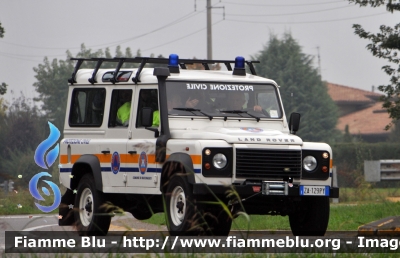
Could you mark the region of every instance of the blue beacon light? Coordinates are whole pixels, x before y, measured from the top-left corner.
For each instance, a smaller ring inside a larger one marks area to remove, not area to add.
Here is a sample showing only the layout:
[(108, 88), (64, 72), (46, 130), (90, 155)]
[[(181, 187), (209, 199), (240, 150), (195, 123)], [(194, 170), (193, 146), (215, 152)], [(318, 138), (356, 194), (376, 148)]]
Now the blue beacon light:
[(235, 59), (235, 65), (233, 73), (233, 75), (245, 76), (246, 75), (245, 68), (245, 58), (241, 56), (237, 56)]
[(171, 73), (178, 73), (180, 72), (179, 67), (179, 56), (176, 54), (170, 54), (169, 57), (169, 61), (168, 66)]

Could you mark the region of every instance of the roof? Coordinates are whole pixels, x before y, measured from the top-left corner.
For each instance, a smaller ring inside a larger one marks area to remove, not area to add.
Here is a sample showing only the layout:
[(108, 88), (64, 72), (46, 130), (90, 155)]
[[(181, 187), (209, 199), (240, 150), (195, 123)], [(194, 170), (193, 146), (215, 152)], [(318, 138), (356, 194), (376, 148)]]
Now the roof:
[(331, 83), (327, 83), (328, 93), (331, 97), (333, 101), (339, 104), (342, 103), (350, 102), (360, 104), (372, 104), (379, 100), (380, 96), (382, 96), (382, 94), (350, 87)]
[(339, 118), (336, 128), (344, 132), (347, 124), (349, 127), (349, 133), (354, 135), (363, 134), (386, 134), (390, 132), (384, 129), (391, 121), (387, 112), (382, 107), (382, 103), (378, 102), (372, 106), (357, 112), (355, 112)]
[[(242, 83), (263, 83), (276, 84), (273, 80), (268, 79), (258, 76), (250, 74), (246, 74), (245, 76), (232, 75), (232, 71), (206, 70), (189, 70), (181, 69), (179, 73), (171, 73), (167, 80), (176, 80), (199, 81), (231, 82)], [(90, 85), (89, 79), (91, 78), (94, 71), (94, 69), (79, 69), (75, 76), (75, 83), (81, 85)], [(155, 68), (143, 68), (139, 75), (140, 83), (148, 84), (151, 83), (157, 83), (157, 77), (153, 73)], [(110, 72), (114, 72), (114, 69), (99, 69), (96, 74), (95, 78), (96, 82), (96, 85), (112, 84), (112, 82), (102, 82), (103, 75)], [(133, 71), (129, 78), (125, 81), (117, 83), (121, 85), (133, 84), (132, 78), (135, 77), (138, 69), (136, 68), (124, 68), (120, 71)]]
[(382, 94), (350, 87), (331, 83), (327, 83), (328, 92), (331, 97), (338, 106), (343, 105), (347, 105), (360, 106), (357, 111), (341, 116), (338, 120), (336, 128), (344, 133), (347, 124), (349, 127), (349, 133), (353, 135), (381, 135), (390, 133), (385, 128), (391, 121), (387, 112), (382, 106), (382, 102), (379, 102), (379, 98), (383, 95)]

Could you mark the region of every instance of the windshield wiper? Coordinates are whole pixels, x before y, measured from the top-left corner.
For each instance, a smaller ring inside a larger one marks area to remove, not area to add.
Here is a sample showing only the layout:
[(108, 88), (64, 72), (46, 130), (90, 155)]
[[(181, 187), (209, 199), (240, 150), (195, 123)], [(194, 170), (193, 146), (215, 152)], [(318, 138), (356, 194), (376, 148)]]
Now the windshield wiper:
[(193, 112), (193, 114), (195, 114), (194, 112), (196, 111), (201, 113), (202, 114), (206, 116), (211, 120), (213, 119), (213, 116), (210, 115), (206, 113), (201, 111), (200, 109), (190, 108), (174, 108), (172, 109), (177, 110), (186, 111)]
[(255, 116), (251, 114), (246, 111), (242, 110), (220, 110), (220, 112), (225, 113), (241, 114), (244, 113), (250, 116), (251, 117), (256, 118), (257, 123), (258, 122), (260, 121), (260, 117)]

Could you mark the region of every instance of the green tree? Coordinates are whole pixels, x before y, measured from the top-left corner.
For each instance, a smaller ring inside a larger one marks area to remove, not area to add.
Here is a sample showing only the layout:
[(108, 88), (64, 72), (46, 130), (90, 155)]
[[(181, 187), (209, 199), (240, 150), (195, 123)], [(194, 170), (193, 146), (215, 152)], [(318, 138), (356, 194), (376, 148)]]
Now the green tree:
[(3, 83), (0, 84), (0, 95), (4, 95), (5, 94), (7, 90), (7, 86), (9, 86), (7, 84), (3, 82)]
[(5, 34), (4, 26), (3, 28), (0, 21), (0, 38), (3, 38), (4, 36), (4, 32)]
[(338, 115), (336, 106), (328, 94), (326, 85), (318, 74), (317, 69), (312, 66), (313, 57), (303, 54), (300, 46), (290, 33), (285, 33), (282, 39), (277, 38), (275, 35), (271, 35), (269, 41), (259, 53), (252, 57), (253, 60), (259, 60), (261, 64), (257, 64), (256, 68), (259, 75), (275, 80), (281, 86), (280, 91), (283, 101), (284, 109), (289, 119), (290, 113), (297, 112), (302, 115), (300, 129), (298, 133), (303, 140), (312, 141), (334, 141), (338, 133), (335, 128), (337, 121)]
[[(381, 24), (379, 33), (373, 33), (365, 31), (362, 26), (358, 24), (354, 24), (355, 34), (362, 38), (367, 39), (371, 42), (367, 45), (367, 49), (371, 51), (372, 55), (386, 60), (390, 63), (394, 63), (394, 67), (386, 65), (381, 68), (391, 77), (388, 85), (379, 85), (378, 89), (386, 94), (383, 98), (383, 107), (386, 108), (393, 122), (387, 126), (388, 130), (396, 121), (400, 120), (400, 60), (397, 52), (400, 50), (400, 22), (398, 24), (392, 27)], [(400, 11), (400, 5), (399, 1), (393, 0), (349, 0), (349, 2), (354, 3), (362, 7), (368, 6), (373, 7), (386, 6), (386, 10), (389, 12)]]
[(43, 63), (33, 69), (36, 73), (35, 77), (37, 81), (33, 85), (40, 96), (33, 100), (43, 103), (41, 108), (45, 112), (48, 119), (50, 121), (58, 128), (63, 128), (63, 124), (68, 90), (68, 86), (67, 79), (71, 77), (72, 72), (74, 68), (73, 62), (70, 60), (61, 60), (53, 59), (53, 61), (49, 61), (47, 57), (44, 57)]
[[(33, 85), (40, 96), (34, 99), (36, 101), (42, 103), (42, 109), (45, 113), (48, 120), (52, 122), (57, 128), (63, 128), (65, 116), (65, 111), (67, 102), (68, 86), (67, 80), (70, 78), (74, 69), (75, 61), (69, 60), (74, 56), (67, 50), (67, 60), (60, 60), (54, 59), (51, 61), (46, 57), (44, 58), (43, 63), (33, 68), (36, 74), (35, 77), (37, 81)], [(93, 51), (87, 48), (82, 43), (80, 52), (74, 57), (79, 58), (97, 58), (102, 57), (111, 58), (110, 50), (109, 49)], [(84, 62), (80, 68), (94, 68), (94, 63)], [(116, 63), (104, 63), (101, 68), (115, 68)], [(132, 57), (130, 48), (127, 48), (124, 57)], [(117, 47), (116, 52), (116, 56), (123, 56), (120, 47)], [(137, 64), (127, 64), (123, 67), (137, 67)]]
[(49, 130), (43, 116), (39, 111), (37, 107), (33, 105), (33, 103), (22, 95), (12, 103), (5, 115), (0, 117), (1, 121), (0, 126), (0, 174), (7, 178), (16, 179), (19, 174), (24, 176), (24, 178), (29, 178), (34, 174), (39, 172), (40, 168), (34, 163), (33, 155), (38, 145), (48, 136)]

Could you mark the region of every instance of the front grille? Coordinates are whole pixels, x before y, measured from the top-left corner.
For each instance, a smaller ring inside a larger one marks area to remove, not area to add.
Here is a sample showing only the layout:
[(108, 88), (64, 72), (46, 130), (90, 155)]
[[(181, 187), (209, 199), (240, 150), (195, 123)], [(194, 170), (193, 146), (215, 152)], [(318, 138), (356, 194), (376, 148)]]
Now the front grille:
[(249, 149), (236, 149), (236, 178), (245, 178), (249, 179), (252, 178), (256, 179), (271, 178), (281, 178), (285, 177), (300, 178), (301, 174), (301, 151), (291, 150), (271, 150)]

